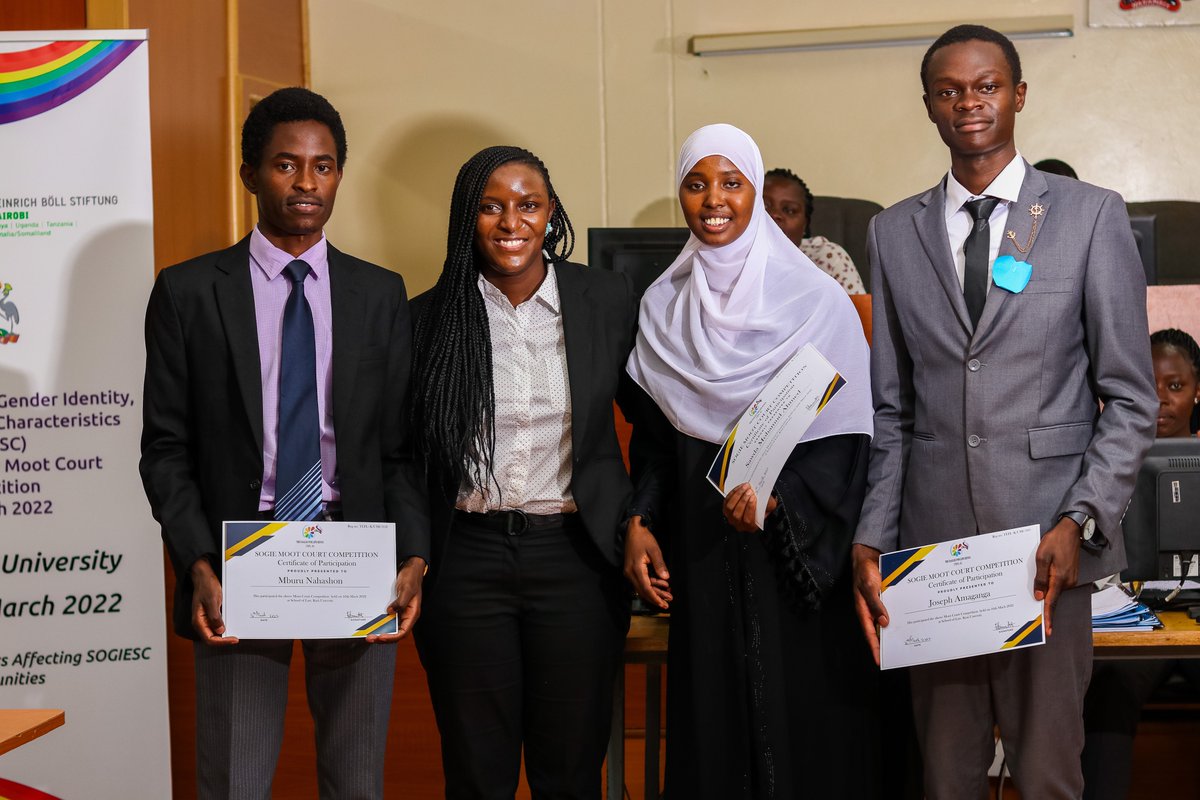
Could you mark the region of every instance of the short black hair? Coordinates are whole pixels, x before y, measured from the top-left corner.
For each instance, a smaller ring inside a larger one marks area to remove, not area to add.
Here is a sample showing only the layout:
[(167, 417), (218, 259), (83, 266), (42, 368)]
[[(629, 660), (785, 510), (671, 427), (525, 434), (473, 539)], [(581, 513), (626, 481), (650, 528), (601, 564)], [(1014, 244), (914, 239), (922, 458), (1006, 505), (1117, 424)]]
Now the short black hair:
[(814, 205), (813, 196), (806, 184), (801, 178), (789, 169), (785, 168), (773, 168), (765, 173), (764, 181), (771, 178), (792, 181), (798, 185), (805, 199), (806, 225), (803, 237), (808, 239), (811, 235), (811, 222)]
[(274, 91), (254, 105), (242, 126), (241, 149), (242, 162), (256, 169), (260, 165), (264, 151), (277, 124), (292, 122), (315, 121), (325, 125), (330, 131), (335, 142), (338, 170), (343, 168), (347, 153), (346, 133), (339, 113), (325, 97), (302, 87), (288, 87)]
[(1054, 174), (1071, 178), (1078, 179), (1078, 175), (1072, 167), (1064, 161), (1059, 159), (1049, 158), (1040, 161), (1033, 165), (1035, 169), (1045, 173)]
[(1009, 64), (1014, 86), (1022, 81), (1022, 74), (1019, 56), (1011, 40), (999, 32), (985, 26), (970, 24), (962, 24), (948, 30), (932, 43), (926, 52), (921, 63), (920, 74), (923, 89), (928, 92), (928, 69), (932, 56), (937, 50), (950, 45), (972, 41), (981, 41), (993, 43), (1001, 48)]

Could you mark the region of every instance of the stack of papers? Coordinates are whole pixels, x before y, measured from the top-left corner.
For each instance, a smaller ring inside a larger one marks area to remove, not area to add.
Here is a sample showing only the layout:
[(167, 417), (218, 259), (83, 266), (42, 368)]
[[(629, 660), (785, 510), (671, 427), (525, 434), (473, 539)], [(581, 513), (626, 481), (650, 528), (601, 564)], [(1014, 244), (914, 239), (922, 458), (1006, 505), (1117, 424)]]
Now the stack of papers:
[(1092, 622), (1094, 631), (1125, 631), (1152, 630), (1164, 627), (1156, 615), (1146, 605), (1131, 597), (1118, 586), (1109, 586), (1092, 594)]

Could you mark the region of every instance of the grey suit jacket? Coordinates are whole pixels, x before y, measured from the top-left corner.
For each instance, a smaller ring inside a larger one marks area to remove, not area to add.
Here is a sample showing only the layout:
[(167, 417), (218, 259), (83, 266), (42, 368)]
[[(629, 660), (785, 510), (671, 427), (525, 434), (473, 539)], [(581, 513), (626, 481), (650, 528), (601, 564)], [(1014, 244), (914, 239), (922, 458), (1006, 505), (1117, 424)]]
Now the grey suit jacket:
[(1032, 263), (1032, 279), (1017, 295), (992, 284), (977, 329), (972, 328), (947, 241), (943, 184), (882, 211), (871, 223), (868, 244), (873, 271), (872, 375), (875, 418), (867, 496), (855, 541), (886, 551), (1036, 523), (1047, 533), (1065, 511), (1081, 511), (1093, 517), (1108, 543), (1098, 552), (1081, 551), (1079, 581), (1086, 582), (1118, 571), (1126, 565), (1120, 523), (1142, 459), (1154, 436), (1157, 405), (1147, 331), (1144, 278), (1123, 201), (1116, 193), (1074, 180), (1042, 173), (1026, 165), (1026, 176), (1006, 226), (1025, 247), (1034, 224), (1029, 207), (1039, 203), (1043, 211), (1033, 247), (1023, 255), (1006, 236), (999, 252)]

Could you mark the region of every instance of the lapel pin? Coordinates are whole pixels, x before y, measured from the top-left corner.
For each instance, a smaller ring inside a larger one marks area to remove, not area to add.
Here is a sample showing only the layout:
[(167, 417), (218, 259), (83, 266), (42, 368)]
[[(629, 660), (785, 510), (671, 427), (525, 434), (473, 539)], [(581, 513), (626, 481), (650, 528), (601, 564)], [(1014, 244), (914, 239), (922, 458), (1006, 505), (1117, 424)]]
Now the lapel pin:
[(1036, 238), (1040, 218), (1044, 215), (1045, 211), (1044, 207), (1039, 203), (1034, 203), (1029, 208), (1029, 213), (1033, 221), (1032, 226), (1028, 240), (1024, 246), (1017, 242), (1015, 230), (1010, 229), (1006, 231), (1006, 236), (1021, 254), (1026, 254), (1032, 247)]

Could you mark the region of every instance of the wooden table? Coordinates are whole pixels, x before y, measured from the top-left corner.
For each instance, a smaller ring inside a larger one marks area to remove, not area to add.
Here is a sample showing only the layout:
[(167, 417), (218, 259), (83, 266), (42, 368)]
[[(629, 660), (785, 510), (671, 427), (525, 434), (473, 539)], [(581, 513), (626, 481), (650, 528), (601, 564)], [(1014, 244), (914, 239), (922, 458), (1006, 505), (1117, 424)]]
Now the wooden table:
[(1095, 659), (1107, 659), (1200, 658), (1200, 626), (1182, 611), (1157, 612), (1164, 625), (1164, 629), (1149, 631), (1115, 631), (1093, 633)]
[(669, 615), (652, 616), (633, 616), (627, 637), (622, 668), (618, 672), (614, 693), (612, 723), (607, 758), (608, 789), (606, 800), (622, 800), (624, 793), (624, 737), (625, 717), (624, 664), (646, 664), (646, 694), (644, 796), (648, 800), (656, 800), (660, 797), (659, 782), (659, 758), (661, 727), (662, 667), (666, 662)]
[(31, 741), (64, 724), (65, 715), (63, 710), (51, 709), (0, 709), (0, 755)]

